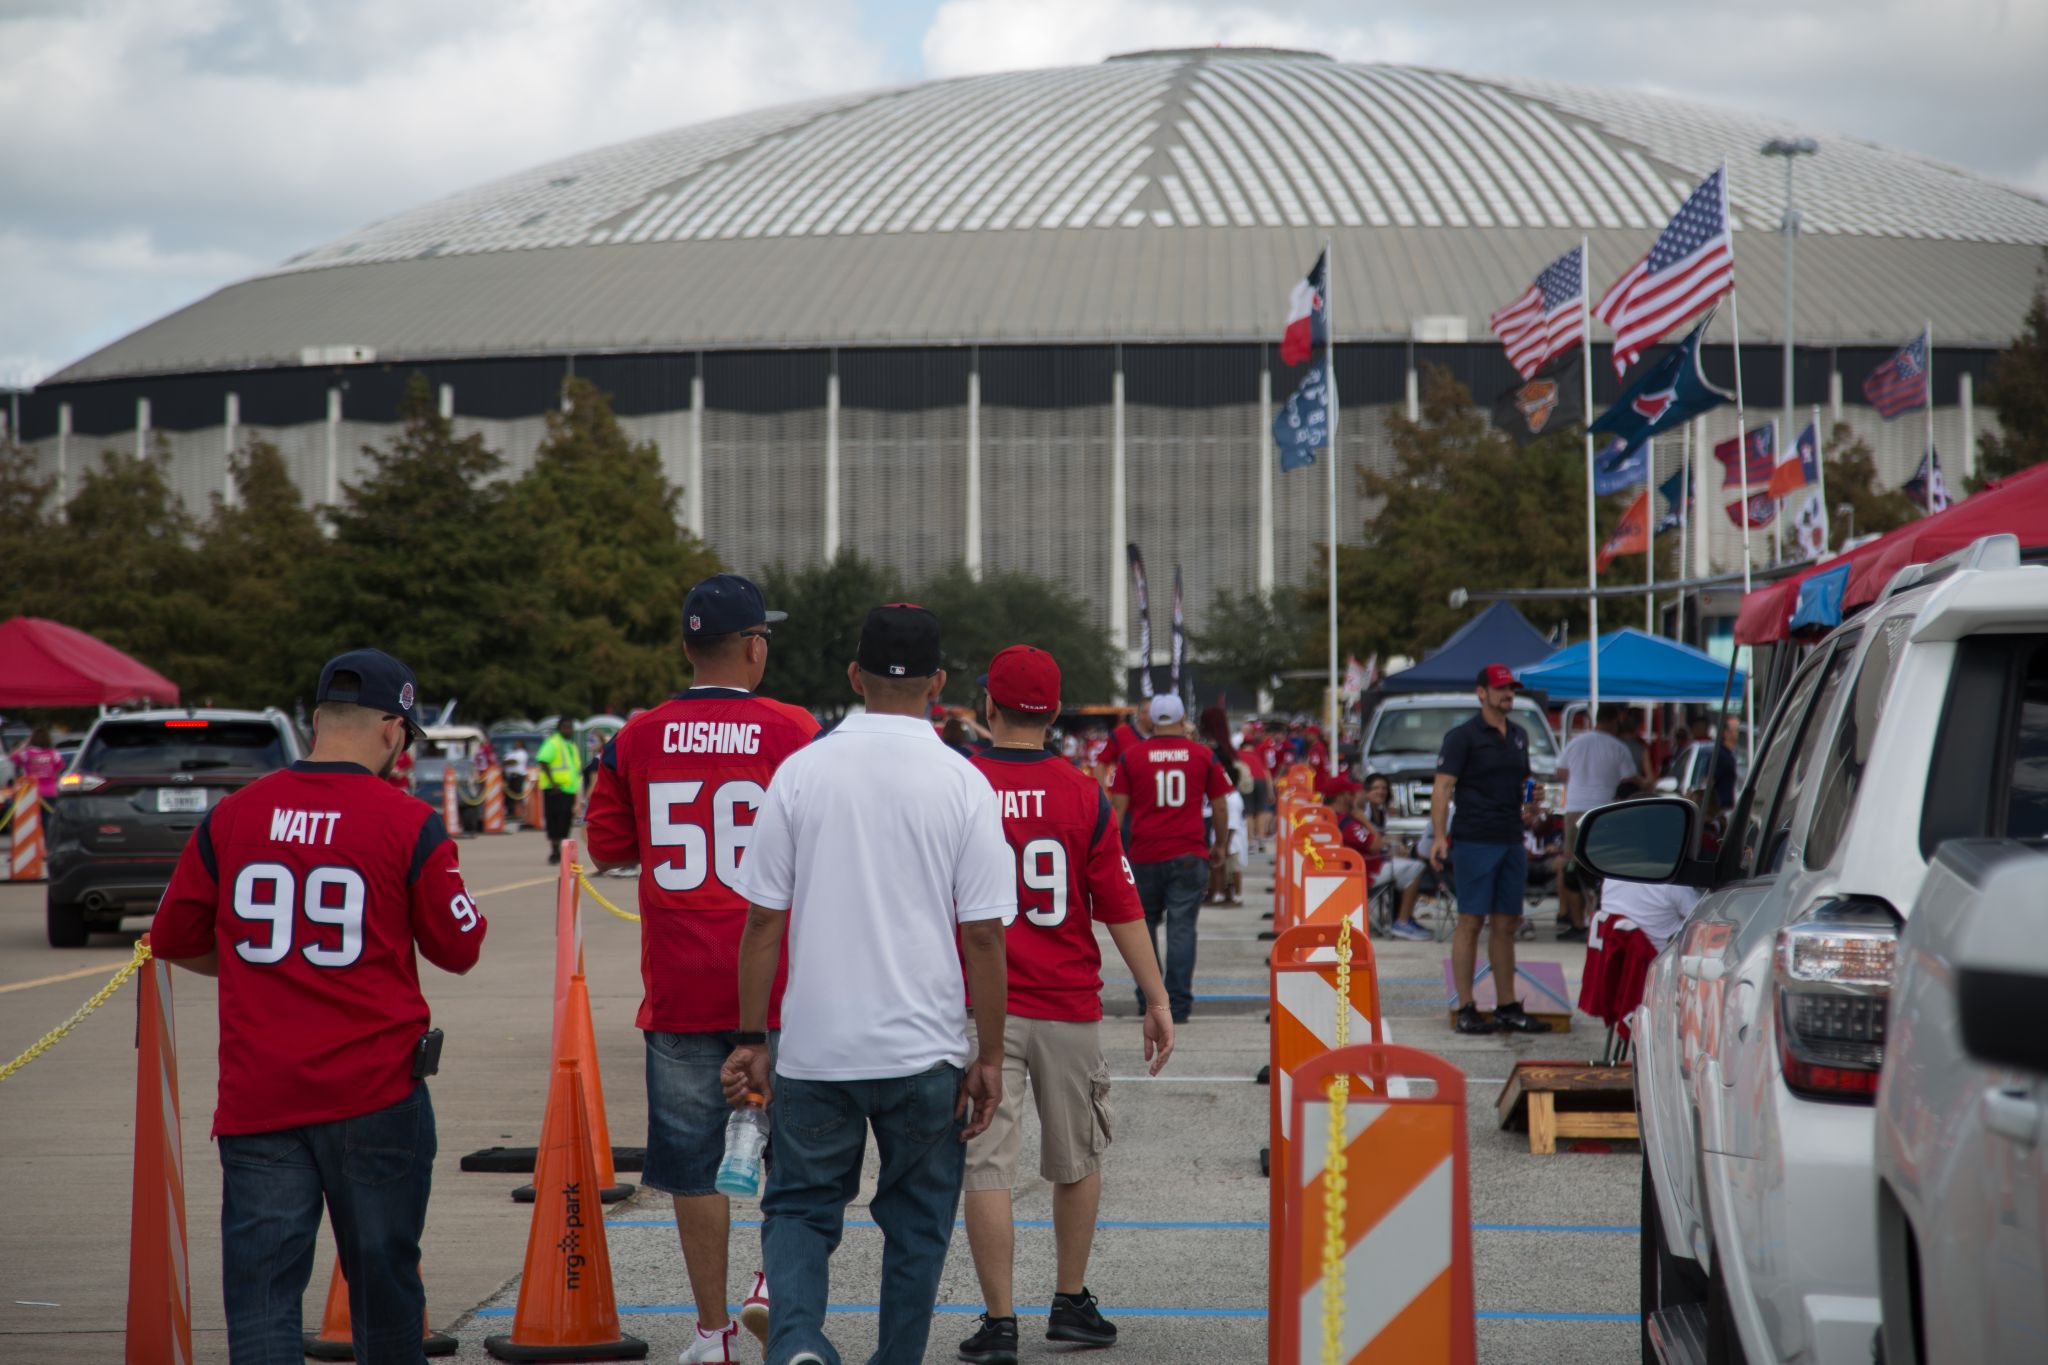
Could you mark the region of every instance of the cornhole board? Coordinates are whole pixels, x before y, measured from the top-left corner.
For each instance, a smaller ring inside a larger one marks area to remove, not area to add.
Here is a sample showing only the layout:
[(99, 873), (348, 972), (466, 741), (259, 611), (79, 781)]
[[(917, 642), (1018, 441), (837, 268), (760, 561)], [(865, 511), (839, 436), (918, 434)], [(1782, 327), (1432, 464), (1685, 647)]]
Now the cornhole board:
[[(1561, 964), (1549, 962), (1530, 962), (1517, 965), (1517, 996), (1526, 1012), (1532, 1017), (1549, 1023), (1553, 1033), (1569, 1032), (1575, 1010), (1568, 993)], [(1473, 1002), (1482, 1013), (1492, 1012), (1497, 1002), (1497, 995), (1489, 964), (1482, 961), (1475, 975)], [(1454, 1028), (1458, 1001), (1451, 958), (1441, 961), (1447, 1013)]]
[(1640, 1139), (1634, 1103), (1632, 1067), (1560, 1061), (1519, 1060), (1496, 1100), (1501, 1130), (1526, 1129), (1531, 1155), (1554, 1155), (1558, 1138)]

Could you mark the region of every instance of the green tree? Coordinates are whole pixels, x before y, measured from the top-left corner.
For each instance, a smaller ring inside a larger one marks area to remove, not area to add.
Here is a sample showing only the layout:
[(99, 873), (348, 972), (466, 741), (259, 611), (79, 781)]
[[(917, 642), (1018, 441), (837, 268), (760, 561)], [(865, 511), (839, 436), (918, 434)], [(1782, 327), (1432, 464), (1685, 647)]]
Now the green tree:
[(16, 605), (26, 600), (27, 591), (48, 576), (47, 565), (50, 503), (56, 480), (41, 474), (39, 462), (32, 453), (9, 438), (0, 438), (0, 602)]
[[(1857, 537), (1893, 530), (1919, 515), (1916, 506), (1899, 490), (1880, 486), (1871, 448), (1844, 423), (1836, 423), (1829, 434), (1824, 453), (1824, 477), (1830, 517), (1829, 529), (1832, 548), (1840, 548), (1853, 533)], [(1846, 505), (1851, 509), (1849, 516), (1839, 516), (1835, 510)]]
[(1994, 359), (1990, 382), (1984, 387), (1983, 400), (1998, 413), (2000, 429), (1979, 434), (1978, 475), (1970, 481), (1970, 491), (2048, 459), (2048, 252), (2044, 252), (2044, 267), (2020, 335)]
[(769, 609), (787, 612), (789, 620), (774, 625), (770, 655), (761, 693), (827, 715), (841, 714), (857, 701), (847, 682), (846, 667), (855, 657), (862, 622), (871, 607), (904, 598), (900, 580), (893, 570), (864, 558), (850, 548), (842, 548), (832, 560), (793, 570), (778, 563), (757, 576)]
[(529, 666), (522, 694), (534, 712), (602, 709), (623, 714), (636, 706), (652, 705), (673, 690), (687, 669), (679, 645), (681, 600), (691, 585), (721, 568), (710, 549), (677, 524), (678, 491), (663, 475), (659, 451), (652, 442), (632, 442), (618, 424), (607, 396), (586, 380), (571, 377), (564, 388), (565, 409), (547, 414), (547, 433), (533, 466), (509, 491), (507, 512), (529, 596), (517, 611), (527, 628)]
[(216, 493), (210, 518), (200, 534), (197, 553), (198, 570), (216, 605), (218, 649), (206, 669), (192, 680), (196, 690), (226, 706), (285, 706), (295, 697), (310, 702), (322, 657), (316, 631), (310, 631), (296, 587), (323, 573), (331, 547), (314, 513), (307, 507), (275, 444), (254, 438), (231, 459), (231, 472), (237, 496), (232, 504)]
[[(1574, 428), (1547, 435), (1519, 451), (1507, 436), (1495, 430), (1463, 385), (1438, 366), (1423, 367), (1420, 421), (1393, 412), (1386, 418), (1396, 454), (1392, 473), (1358, 470), (1362, 492), (1383, 502), (1359, 546), (1341, 546), (1338, 558), (1340, 649), (1362, 657), (1371, 652), (1421, 655), (1440, 643), (1471, 615), (1471, 609), (1453, 609), (1447, 600), (1453, 587), (1575, 587), (1586, 582), (1585, 469), (1583, 434)], [(1533, 624), (1545, 631), (1562, 620), (1583, 636), (1586, 613), (1583, 601), (1538, 601), (1519, 605)], [(1601, 501), (1595, 534), (1604, 541), (1635, 495), (1632, 491)], [(1315, 617), (1327, 610), (1326, 580), (1322, 553), (1303, 595), (1304, 607)], [(1607, 583), (1641, 581), (1641, 558), (1628, 556), (1603, 577)], [(1675, 568), (1676, 536), (1659, 536), (1660, 580)], [(1313, 642), (1302, 662), (1310, 667), (1325, 662)]]
[[(1296, 667), (1311, 645), (1314, 621), (1304, 609), (1300, 591), (1280, 588), (1264, 594), (1255, 590), (1233, 593), (1219, 589), (1207, 614), (1205, 629), (1191, 633), (1191, 644), (1208, 677), (1252, 694), (1272, 687), (1272, 678)], [(1283, 683), (1278, 693), (1285, 699), (1298, 689)]]
[(461, 698), (471, 715), (499, 714), (525, 700), (532, 639), (547, 608), (515, 585), (524, 556), (522, 530), (503, 523), (504, 491), (489, 481), (503, 463), (478, 435), (457, 437), (451, 421), (440, 416), (425, 377), (414, 375), (401, 407), (401, 428), (383, 445), (363, 448), (371, 471), (361, 482), (344, 485), (341, 504), (326, 513), (333, 531), (331, 551), (312, 572), (294, 575), (321, 653), (368, 645), (385, 649), (413, 667), (427, 699)]
[(1052, 654), (1061, 669), (1063, 700), (1070, 705), (1109, 702), (1117, 684), (1115, 653), (1106, 632), (1094, 625), (1088, 604), (1057, 583), (1022, 572), (991, 572), (978, 579), (958, 562), (939, 572), (915, 591), (912, 598), (934, 611), (940, 619), (948, 683), (944, 694), (948, 701), (966, 705), (979, 691), (975, 679), (985, 672), (994, 653), (1012, 644), (1031, 644)]

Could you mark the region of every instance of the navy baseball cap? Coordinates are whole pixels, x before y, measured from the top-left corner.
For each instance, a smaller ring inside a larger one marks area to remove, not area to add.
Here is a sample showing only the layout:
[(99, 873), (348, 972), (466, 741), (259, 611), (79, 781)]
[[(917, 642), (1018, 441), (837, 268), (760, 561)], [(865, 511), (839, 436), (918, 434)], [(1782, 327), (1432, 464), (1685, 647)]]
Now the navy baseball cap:
[(682, 612), (684, 635), (691, 639), (704, 639), (735, 634), (759, 625), (787, 620), (787, 613), (766, 610), (760, 589), (748, 578), (735, 574), (718, 574), (707, 578), (693, 587), (685, 597)]
[[(423, 734), (418, 722), (416, 681), (411, 669), (394, 657), (377, 649), (359, 649), (337, 655), (325, 664), (320, 675), (315, 699), (316, 703), (331, 701), (352, 704), (402, 717), (414, 739)], [(359, 681), (355, 687), (337, 686), (334, 678), (337, 673), (354, 673)]]
[(862, 671), (881, 677), (929, 677), (941, 668), (940, 625), (937, 616), (928, 609), (911, 603), (892, 603), (876, 607), (867, 614), (859, 639), (856, 660)]

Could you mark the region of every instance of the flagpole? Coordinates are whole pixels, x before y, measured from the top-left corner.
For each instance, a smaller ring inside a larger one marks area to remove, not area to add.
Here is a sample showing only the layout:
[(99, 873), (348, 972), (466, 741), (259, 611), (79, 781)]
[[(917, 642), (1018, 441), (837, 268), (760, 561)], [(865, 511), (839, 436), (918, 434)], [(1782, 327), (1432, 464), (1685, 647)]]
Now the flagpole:
[(1824, 535), (1821, 557), (1825, 557), (1830, 547), (1825, 543), (1831, 534), (1832, 509), (1827, 500), (1825, 484), (1825, 461), (1824, 457), (1825, 443), (1819, 430), (1820, 410), (1818, 404), (1812, 407), (1812, 423), (1816, 439), (1816, 480), (1824, 516), (1828, 517), (1830, 524), (1830, 532)]
[(1924, 322), (1926, 341), (1925, 351), (1926, 371), (1926, 446), (1928, 475), (1927, 494), (1922, 504), (1922, 517), (1933, 513), (1932, 500), (1934, 473), (1936, 466), (1934, 428), (1935, 391), (1934, 382), (1934, 342), (1931, 319)]
[(1336, 329), (1334, 323), (1334, 255), (1330, 239), (1326, 238), (1324, 249), (1327, 386), (1328, 391), (1327, 530), (1328, 731), (1326, 743), (1330, 774), (1338, 771), (1341, 736), (1338, 694), (1337, 485), (1339, 400), (1335, 367)]
[[(1746, 411), (1740, 353), (1739, 290), (1730, 285), (1732, 347), (1738, 415), (1737, 445), (1738, 452), (1737, 462), (1741, 475), (1743, 565), (1743, 589), (1746, 598), (1752, 587), (1750, 516), (1750, 497), (1747, 476), (1748, 454), (1746, 428)], [(1745, 683), (1744, 710), (1746, 719), (1745, 736), (1748, 770), (1754, 771), (1756, 731), (1753, 667), (1744, 670)]]
[(1656, 462), (1656, 439), (1651, 437), (1646, 451), (1645, 502), (1647, 519), (1646, 532), (1646, 634), (1655, 635), (1655, 541), (1657, 518), (1654, 513)]
[(1581, 247), (1582, 371), (1584, 426), (1589, 628), (1588, 644), (1589, 718), (1597, 717), (1600, 703), (1597, 539), (1594, 482), (1594, 460), (1592, 378), (1593, 356), (1591, 346), (1590, 309), (1590, 269), (1589, 236), (1582, 235)]
[[(1783, 499), (1777, 497), (1774, 501), (1773, 530), (1773, 563), (1783, 563), (1782, 538), (1782, 521)], [(1774, 474), (1776, 464), (1782, 457), (1782, 435), (1778, 418), (1773, 417), (1771, 421)], [(1747, 454), (1745, 449), (1745, 464)]]
[[(1681, 468), (1681, 487), (1678, 510), (1680, 541), (1680, 578), (1684, 579), (1692, 575), (1689, 547), (1692, 459), (1691, 437), (1693, 425), (1689, 422), (1684, 425), (1682, 436), (1683, 462)], [(1685, 591), (1681, 589), (1678, 596), (1676, 638), (1686, 642), (1684, 607)]]

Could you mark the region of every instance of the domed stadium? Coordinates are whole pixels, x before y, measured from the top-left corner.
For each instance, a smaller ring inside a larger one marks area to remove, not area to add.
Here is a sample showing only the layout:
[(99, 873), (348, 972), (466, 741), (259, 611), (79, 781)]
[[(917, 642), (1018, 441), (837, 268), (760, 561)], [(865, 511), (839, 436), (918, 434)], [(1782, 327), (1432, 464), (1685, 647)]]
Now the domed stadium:
[[(1300, 51), (1204, 49), (1135, 53), (1092, 66), (958, 78), (812, 101), (673, 130), (543, 165), (379, 221), (194, 303), (72, 364), (23, 400), (20, 434), (64, 481), (102, 449), (169, 443), (174, 488), (195, 508), (226, 488), (227, 451), (255, 435), (277, 442), (310, 500), (331, 500), (390, 427), (409, 376), (424, 372), (447, 411), (523, 468), (570, 372), (598, 383), (634, 435), (657, 442), (690, 524), (738, 569), (809, 561), (848, 546), (916, 577), (952, 561), (1056, 577), (1086, 596), (1119, 639), (1132, 638), (1121, 547), (1136, 541), (1157, 572), (1180, 560), (1195, 623), (1214, 590), (1303, 582), (1323, 536), (1323, 473), (1277, 471), (1268, 424), (1295, 381), (1276, 354), (1289, 289), (1329, 240), (1341, 427), (1340, 525), (1355, 539), (1373, 514), (1347, 471), (1391, 460), (1383, 414), (1414, 404), (1419, 365), (1444, 365), (1486, 403), (1515, 378), (1485, 319), (1585, 235), (1595, 296), (1640, 254), (1702, 176), (1726, 163), (1735, 231), (1746, 394), (1753, 421), (1781, 410), (1784, 166), (1758, 151), (1772, 137), (1817, 136), (1820, 152), (1799, 161), (1795, 405), (1847, 421), (1875, 447), (1882, 481), (1902, 483), (1925, 449), (1924, 418), (1885, 423), (1860, 398), (1863, 374), (1929, 323), (1935, 339), (1935, 440), (1956, 482), (1989, 415), (1972, 406), (1994, 354), (2018, 331), (2048, 237), (2048, 202), (1952, 167), (1755, 114), (1588, 86), (1332, 60)], [(1707, 371), (1726, 383), (1733, 365), (1726, 307), (1710, 336)], [(1728, 566), (1740, 551), (1719, 515), (1695, 565)], [(1618, 392), (1597, 324), (1596, 403)], [(1662, 473), (1675, 470), (1681, 446), (1668, 437), (1656, 452)]]

